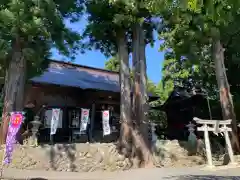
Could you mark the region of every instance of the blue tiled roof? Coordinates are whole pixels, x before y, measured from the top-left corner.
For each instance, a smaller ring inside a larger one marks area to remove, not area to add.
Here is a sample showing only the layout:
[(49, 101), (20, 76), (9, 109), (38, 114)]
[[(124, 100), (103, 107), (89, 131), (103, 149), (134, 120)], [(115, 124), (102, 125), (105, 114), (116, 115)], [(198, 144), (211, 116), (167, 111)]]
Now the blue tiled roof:
[(82, 66), (75, 65), (67, 63), (58, 62), (52, 61), (54, 62), (51, 62), (48, 69), (41, 75), (37, 77), (32, 78), (31, 80), (36, 83), (51, 84), (58, 85), (62, 86), (75, 87), (83, 89), (95, 89), (107, 91), (118, 92), (120, 91), (119, 82), (119, 74), (114, 72), (111, 72), (93, 68)]
[[(84, 66), (69, 63), (56, 61), (51, 61), (48, 68), (42, 75), (32, 78), (31, 81), (36, 83), (45, 84), (49, 84), (62, 86), (69, 87), (74, 87), (84, 89), (90, 89), (107, 91), (116, 92), (120, 92), (119, 75), (119, 73), (111, 71), (100, 69)], [(153, 98), (158, 99), (158, 96), (154, 96), (150, 93), (148, 93), (149, 97)]]

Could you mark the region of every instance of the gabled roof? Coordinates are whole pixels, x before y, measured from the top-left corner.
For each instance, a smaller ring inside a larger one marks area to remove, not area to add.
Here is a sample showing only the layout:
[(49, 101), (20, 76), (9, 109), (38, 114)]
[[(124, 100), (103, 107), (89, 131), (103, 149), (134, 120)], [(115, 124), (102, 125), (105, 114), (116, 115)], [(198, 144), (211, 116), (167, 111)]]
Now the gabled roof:
[[(46, 84), (50, 84), (68, 87), (74, 87), (84, 89), (90, 89), (107, 91), (116, 92), (120, 92), (119, 75), (119, 73), (117, 72), (91, 67), (79, 65), (67, 62), (66, 62), (51, 60), (48, 68), (42, 75), (32, 78), (31, 81), (37, 83)], [(150, 94), (148, 95), (154, 99), (158, 99), (158, 97)]]
[(197, 88), (194, 88), (190, 90), (187, 90), (186, 88), (178, 86), (176, 86), (172, 92), (170, 94), (168, 98), (162, 106), (161, 104), (161, 109), (164, 109), (168, 107), (168, 106), (175, 105), (176, 107), (176, 103), (184, 102), (186, 103), (193, 102), (193, 104), (198, 103), (194, 101), (204, 100), (204, 96), (201, 89)]
[(51, 84), (69, 87), (75, 87), (83, 89), (95, 89), (107, 91), (118, 92), (120, 91), (119, 82), (119, 75), (118, 73), (106, 70), (83, 66), (70, 63), (58, 61), (51, 61), (48, 68), (42, 75), (33, 78), (30, 80), (36, 83), (49, 84)]

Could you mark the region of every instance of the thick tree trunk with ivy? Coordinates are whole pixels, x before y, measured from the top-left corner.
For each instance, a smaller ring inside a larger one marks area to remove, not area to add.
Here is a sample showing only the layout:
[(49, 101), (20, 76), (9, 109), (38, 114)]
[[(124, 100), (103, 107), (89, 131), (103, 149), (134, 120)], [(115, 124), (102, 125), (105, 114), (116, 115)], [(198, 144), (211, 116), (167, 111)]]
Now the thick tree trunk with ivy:
[(131, 92), (130, 77), (129, 58), (126, 39), (125, 34), (124, 32), (120, 32), (118, 38), (118, 57), (120, 61), (120, 92), (121, 99), (120, 112), (121, 112), (120, 116), (121, 126), (119, 144), (120, 146), (120, 150), (124, 155), (129, 156), (131, 151), (131, 131), (132, 127), (131, 114)]
[(215, 66), (216, 76), (217, 81), (220, 94), (220, 100), (222, 111), (223, 119), (232, 119), (232, 128), (233, 130), (231, 136), (232, 134), (232, 144), (233, 146), (236, 151), (240, 152), (239, 140), (238, 133), (236, 118), (231, 92), (230, 93), (230, 88), (227, 77), (225, 68), (224, 59), (224, 49), (220, 41), (221, 40), (215, 40), (213, 44), (213, 53)]
[(2, 116), (3, 121), (1, 129), (2, 129), (2, 135), (1, 142), (4, 143), (5, 141), (8, 127), (9, 119), (9, 113), (13, 111), (23, 111), (24, 99), (25, 75), (26, 69), (26, 63), (20, 46), (20, 42), (16, 41), (12, 48), (12, 52), (10, 61), (6, 73), (4, 99), (4, 104)]
[(141, 160), (143, 166), (153, 166), (153, 158), (151, 150), (151, 145), (149, 140), (148, 117), (147, 118), (148, 110), (147, 80), (146, 71), (145, 46), (143, 30), (139, 24), (135, 24), (133, 28), (133, 70), (134, 74), (133, 87), (134, 91), (133, 92), (133, 103), (132, 107), (134, 127), (133, 132), (133, 140), (135, 147), (135, 152), (139, 160)]

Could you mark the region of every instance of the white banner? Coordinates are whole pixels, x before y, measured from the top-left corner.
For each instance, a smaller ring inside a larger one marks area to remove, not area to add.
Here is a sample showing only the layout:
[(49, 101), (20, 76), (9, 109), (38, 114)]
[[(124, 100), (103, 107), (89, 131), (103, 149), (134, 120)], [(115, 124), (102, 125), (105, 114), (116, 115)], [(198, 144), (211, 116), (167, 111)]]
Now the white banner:
[(110, 118), (109, 114), (109, 110), (104, 110), (106, 111), (102, 111), (102, 119), (103, 133), (104, 137), (105, 135), (109, 135), (111, 132), (109, 122), (109, 118)]
[(56, 129), (57, 131), (60, 115), (60, 111), (62, 110), (58, 109), (52, 109), (52, 113), (51, 124), (51, 130), (50, 134), (52, 135), (56, 134)]
[(87, 109), (83, 109), (82, 107), (81, 112), (81, 116), (80, 129), (80, 133), (85, 133), (86, 132), (89, 119), (89, 111), (91, 110)]

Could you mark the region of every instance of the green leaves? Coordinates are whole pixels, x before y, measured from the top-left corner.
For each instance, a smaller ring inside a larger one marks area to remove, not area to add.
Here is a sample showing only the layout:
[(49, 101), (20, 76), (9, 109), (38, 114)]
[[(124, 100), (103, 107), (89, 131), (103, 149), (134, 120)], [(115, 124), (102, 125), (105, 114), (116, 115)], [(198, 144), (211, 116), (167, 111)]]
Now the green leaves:
[(164, 88), (168, 84), (178, 84), (184, 86), (200, 85), (207, 90), (209, 95), (213, 98), (216, 98), (217, 89), (216, 84), (215, 73), (213, 67), (211, 48), (212, 40), (216, 38), (220, 38), (226, 49), (225, 54), (227, 59), (225, 62), (231, 70), (227, 71), (229, 77), (229, 81), (235, 84), (239, 84), (233, 77), (231, 72), (237, 72), (237, 68), (236, 64), (232, 66), (233, 62), (232, 59), (238, 59), (238, 57), (233, 55), (238, 51), (234, 42), (239, 41), (238, 32), (240, 32), (237, 27), (239, 26), (239, 9), (240, 7), (239, 2), (231, 0), (225, 0), (221, 1), (215, 0), (205, 1), (197, 0), (175, 1), (167, 1), (169, 0), (157, 1), (152, 0), (154, 7), (152, 11), (157, 15), (160, 15), (162, 19), (159, 31), (159, 38), (165, 41), (163, 42), (161, 49), (169, 52), (165, 56), (163, 71), (163, 82)]
[(119, 72), (120, 68), (120, 63), (118, 58), (116, 57), (118, 56), (114, 56), (112, 57), (108, 60), (105, 62), (105, 69), (112, 71)]
[(27, 0), (23, 1), (19, 0), (5, 0), (0, 3), (0, 43), (5, 45), (2, 47), (7, 47), (5, 55), (0, 54), (0, 59), (5, 59), (7, 55), (11, 56), (11, 47), (14, 42), (19, 41), (20, 45), (25, 57), (28, 61), (28, 66), (34, 69), (28, 69), (32, 72), (38, 73), (41, 68), (38, 67), (49, 57), (51, 48), (54, 47), (58, 49), (61, 54), (72, 58), (79, 46), (80, 37), (78, 33), (74, 32), (66, 27), (63, 21), (63, 17), (72, 19), (80, 16), (83, 9), (83, 5), (81, 0), (70, 0), (66, 2), (55, 0)]

